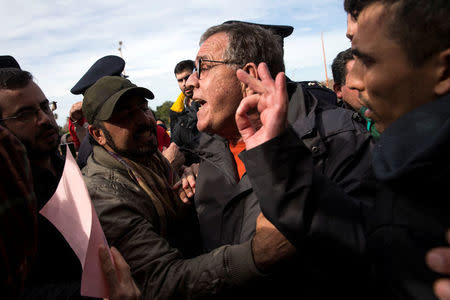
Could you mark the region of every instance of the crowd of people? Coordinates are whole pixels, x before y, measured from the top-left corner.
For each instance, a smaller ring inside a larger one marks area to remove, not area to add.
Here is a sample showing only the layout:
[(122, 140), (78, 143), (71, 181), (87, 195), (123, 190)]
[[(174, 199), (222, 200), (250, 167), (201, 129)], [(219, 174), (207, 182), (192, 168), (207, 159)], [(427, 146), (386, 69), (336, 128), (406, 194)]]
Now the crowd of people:
[[(109, 299), (220, 299), (228, 297), (274, 299), (450, 299), (450, 203), (445, 195), (450, 173), (450, 2), (446, 0), (343, 0), (347, 16), (347, 36), (353, 45), (338, 54), (333, 63), (334, 92), (314, 83), (296, 82), (285, 75), (283, 39), (292, 33), (293, 27), (230, 21), (208, 28), (200, 38), (199, 49), (194, 60), (184, 60), (176, 64), (174, 71), (181, 93), (170, 110), (170, 136), (165, 123), (157, 119), (147, 103), (155, 96), (148, 88), (137, 86), (123, 74), (125, 63), (120, 57), (108, 56), (99, 59), (70, 91), (84, 98), (70, 110), (69, 128), (85, 183), (111, 250), (112, 260), (105, 247), (99, 247), (99, 256), (108, 287)], [(59, 151), (60, 139), (50, 103), (30, 72), (22, 70), (12, 56), (0, 58), (0, 177), (0, 263), (2, 289), (7, 299), (86, 299), (80, 293), (82, 267), (77, 257), (59, 231), (38, 212), (54, 194), (64, 168), (64, 158)]]

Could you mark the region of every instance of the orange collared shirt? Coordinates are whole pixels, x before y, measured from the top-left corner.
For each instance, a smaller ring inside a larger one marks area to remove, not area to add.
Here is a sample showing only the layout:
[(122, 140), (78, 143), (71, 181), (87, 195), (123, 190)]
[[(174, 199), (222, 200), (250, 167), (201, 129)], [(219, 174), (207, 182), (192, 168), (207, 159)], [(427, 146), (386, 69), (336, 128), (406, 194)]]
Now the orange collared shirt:
[(240, 141), (235, 144), (232, 144), (230, 141), (229, 144), (230, 150), (232, 153), (234, 157), (236, 164), (239, 176), (240, 180), (246, 171), (244, 163), (241, 160), (238, 156), (238, 154), (244, 150), (245, 150), (245, 143), (242, 141)]

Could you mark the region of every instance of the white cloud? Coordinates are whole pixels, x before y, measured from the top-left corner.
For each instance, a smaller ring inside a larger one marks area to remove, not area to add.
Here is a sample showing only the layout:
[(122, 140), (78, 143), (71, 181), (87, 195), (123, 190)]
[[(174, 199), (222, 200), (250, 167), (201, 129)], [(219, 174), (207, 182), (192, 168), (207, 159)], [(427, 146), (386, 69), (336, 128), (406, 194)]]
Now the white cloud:
[[(288, 37), (285, 42), (285, 55), (286, 71), (287, 75), (293, 77), (290, 79), (305, 80), (312, 80), (325, 81), (325, 71), (321, 34), (322, 33), (318, 32), (313, 34), (308, 33), (297, 37), (291, 40)], [(331, 71), (331, 64), (333, 60), (339, 52), (350, 47), (350, 43), (345, 36), (345, 28), (323, 33), (323, 37), (328, 77), (330, 79), (332, 78)]]
[(155, 93), (155, 100), (150, 103), (154, 109), (165, 101), (174, 99), (178, 96), (179, 90), (173, 75), (173, 68), (178, 61), (195, 57), (200, 36), (208, 27), (230, 20), (243, 20), (268, 24), (281, 24), (294, 26), (295, 30), (285, 41), (287, 73), (298, 80), (317, 79), (323, 72), (323, 61), (320, 37), (320, 32), (324, 32), (327, 60), (330, 64), (336, 53), (350, 46), (345, 37), (345, 16), (341, 0), (324, 0), (320, 1), (300, 0), (287, 0), (282, 2), (265, 0), (244, 1), (240, 0), (220, 1), (193, 0), (183, 1), (136, 1), (114, 0), (90, 1), (83, 0), (75, 1), (16, 1), (0, 0), (0, 17), (2, 21), (3, 33), (0, 37), (0, 55), (13, 55), (24, 69), (31, 71), (46, 95), (51, 99), (58, 99), (59, 124), (63, 125), (71, 105), (82, 98), (69, 93), (72, 87), (97, 59), (106, 55), (119, 55), (118, 42), (123, 41), (123, 55), (126, 62), (125, 71), (136, 84), (150, 88)]

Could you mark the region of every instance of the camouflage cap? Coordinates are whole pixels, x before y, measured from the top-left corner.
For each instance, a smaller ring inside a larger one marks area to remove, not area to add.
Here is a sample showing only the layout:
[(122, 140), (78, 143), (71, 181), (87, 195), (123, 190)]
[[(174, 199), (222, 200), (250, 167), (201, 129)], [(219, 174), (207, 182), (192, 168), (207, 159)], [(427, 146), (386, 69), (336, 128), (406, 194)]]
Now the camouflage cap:
[(118, 101), (127, 93), (131, 93), (136, 94), (148, 99), (153, 99), (154, 97), (153, 93), (149, 90), (142, 87), (138, 87), (129, 80), (118, 76), (105, 76), (99, 80), (85, 91), (82, 108), (82, 112), (90, 125), (96, 120), (106, 121), (110, 118)]

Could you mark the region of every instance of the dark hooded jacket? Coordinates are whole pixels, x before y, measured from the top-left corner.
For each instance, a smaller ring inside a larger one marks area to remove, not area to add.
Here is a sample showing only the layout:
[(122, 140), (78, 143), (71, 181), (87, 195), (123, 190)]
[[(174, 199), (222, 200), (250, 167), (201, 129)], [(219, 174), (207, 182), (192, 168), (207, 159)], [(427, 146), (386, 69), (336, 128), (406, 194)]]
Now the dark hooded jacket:
[[(300, 251), (323, 253), (326, 260), (352, 262), (362, 257), (369, 264), (372, 286), (360, 297), (382, 299), (435, 299), (432, 289), (433, 281), (438, 277), (425, 265), (425, 254), (430, 248), (446, 245), (445, 232), (450, 226), (450, 203), (446, 194), (450, 176), (450, 94), (420, 107), (403, 116), (384, 131), (373, 152), (373, 169), (376, 180), (364, 183), (372, 192), (358, 198), (350, 197), (339, 188), (314, 170), (313, 158), (305, 145), (290, 128), (276, 138), (242, 154), (250, 180), (259, 199), (263, 213)], [(324, 264), (322, 272), (332, 271), (334, 264)], [(326, 251), (330, 244), (335, 244), (339, 251)], [(275, 154), (285, 153), (284, 157)]]

